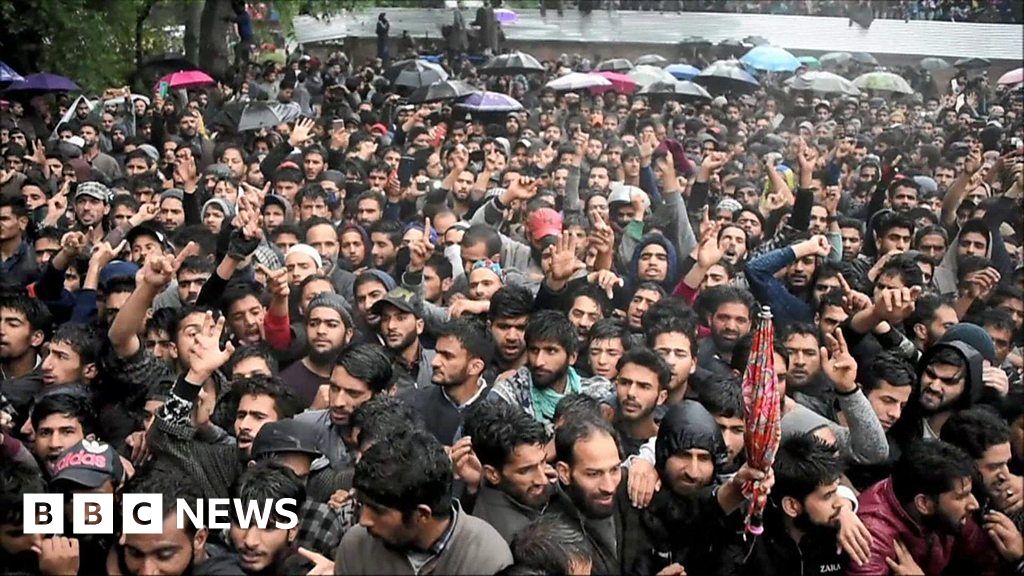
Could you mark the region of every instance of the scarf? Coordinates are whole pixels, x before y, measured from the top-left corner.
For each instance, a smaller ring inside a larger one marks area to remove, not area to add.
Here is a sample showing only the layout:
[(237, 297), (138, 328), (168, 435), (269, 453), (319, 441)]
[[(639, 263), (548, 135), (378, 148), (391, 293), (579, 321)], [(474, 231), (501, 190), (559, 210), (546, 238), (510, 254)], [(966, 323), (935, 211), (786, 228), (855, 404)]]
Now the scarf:
[(531, 385), (531, 396), (535, 417), (546, 423), (553, 423), (555, 409), (558, 403), (565, 395), (581, 392), (582, 386), (581, 379), (573, 367), (567, 369), (565, 394), (560, 394), (552, 388), (540, 388)]

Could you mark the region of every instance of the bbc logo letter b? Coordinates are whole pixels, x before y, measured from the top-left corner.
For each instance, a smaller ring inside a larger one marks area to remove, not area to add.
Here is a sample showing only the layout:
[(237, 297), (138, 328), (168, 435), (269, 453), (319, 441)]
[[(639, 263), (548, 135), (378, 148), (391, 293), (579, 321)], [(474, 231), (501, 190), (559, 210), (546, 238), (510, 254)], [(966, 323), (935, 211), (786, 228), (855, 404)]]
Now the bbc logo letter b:
[(65, 528), (64, 521), (64, 503), (62, 494), (37, 493), (39, 494), (23, 494), (23, 531), (27, 534), (62, 534)]

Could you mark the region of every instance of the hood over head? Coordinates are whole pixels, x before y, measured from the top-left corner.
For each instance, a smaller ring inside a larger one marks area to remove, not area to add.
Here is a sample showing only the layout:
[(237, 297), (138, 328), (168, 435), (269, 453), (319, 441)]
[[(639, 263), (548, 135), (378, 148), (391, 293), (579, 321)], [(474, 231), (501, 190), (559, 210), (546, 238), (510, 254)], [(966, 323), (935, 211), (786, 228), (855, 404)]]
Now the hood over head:
[(629, 268), (629, 278), (634, 290), (641, 282), (638, 272), (640, 256), (644, 248), (651, 244), (657, 244), (665, 248), (668, 259), (667, 271), (665, 280), (661, 282), (661, 286), (670, 294), (674, 288), (679, 278), (679, 260), (675, 246), (671, 240), (661, 233), (650, 233), (643, 236), (638, 243), (633, 253)]
[(693, 400), (686, 400), (669, 408), (660, 423), (655, 448), (656, 470), (664, 471), (668, 458), (689, 449), (703, 449), (711, 453), (715, 466), (716, 473), (727, 462), (728, 454), (718, 424), (704, 406)]

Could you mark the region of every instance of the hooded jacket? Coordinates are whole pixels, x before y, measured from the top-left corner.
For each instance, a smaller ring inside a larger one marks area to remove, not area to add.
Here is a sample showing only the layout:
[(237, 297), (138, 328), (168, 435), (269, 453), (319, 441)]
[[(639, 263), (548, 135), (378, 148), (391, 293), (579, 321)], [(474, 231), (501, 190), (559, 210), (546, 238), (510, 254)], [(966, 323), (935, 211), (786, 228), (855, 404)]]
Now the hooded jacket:
[(666, 250), (667, 256), (667, 272), (664, 280), (659, 283), (667, 293), (672, 293), (680, 274), (680, 265), (677, 250), (671, 241), (665, 236), (659, 233), (651, 233), (641, 238), (634, 251), (629, 265), (628, 276), (631, 288), (630, 293), (635, 292), (636, 287), (643, 282), (640, 278), (638, 272), (640, 256), (644, 248), (652, 244), (658, 244)]
[(958, 247), (961, 236), (967, 233), (980, 233), (986, 236), (987, 242), (985, 257), (991, 260), (993, 252), (993, 235), (988, 227), (980, 219), (966, 222), (955, 238), (951, 241), (942, 261), (935, 271), (933, 281), (942, 295), (957, 295), (959, 273), (958, 268)]

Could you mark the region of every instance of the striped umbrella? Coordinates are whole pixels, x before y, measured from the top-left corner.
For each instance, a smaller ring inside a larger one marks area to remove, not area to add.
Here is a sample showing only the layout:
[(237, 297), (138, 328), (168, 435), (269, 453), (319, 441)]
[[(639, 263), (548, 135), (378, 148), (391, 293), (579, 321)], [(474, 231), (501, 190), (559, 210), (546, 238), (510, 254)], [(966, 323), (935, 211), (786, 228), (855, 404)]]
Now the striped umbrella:
[[(774, 331), (771, 313), (767, 306), (761, 308), (751, 346), (751, 350), (742, 384), (745, 412), (746, 430), (744, 434), (747, 465), (760, 470), (771, 470), (780, 441), (781, 433), (781, 396), (774, 364)], [(767, 501), (768, 491), (759, 481), (749, 481), (743, 487), (743, 492), (749, 502), (745, 519), (745, 533), (756, 536), (763, 532), (762, 514)]]

